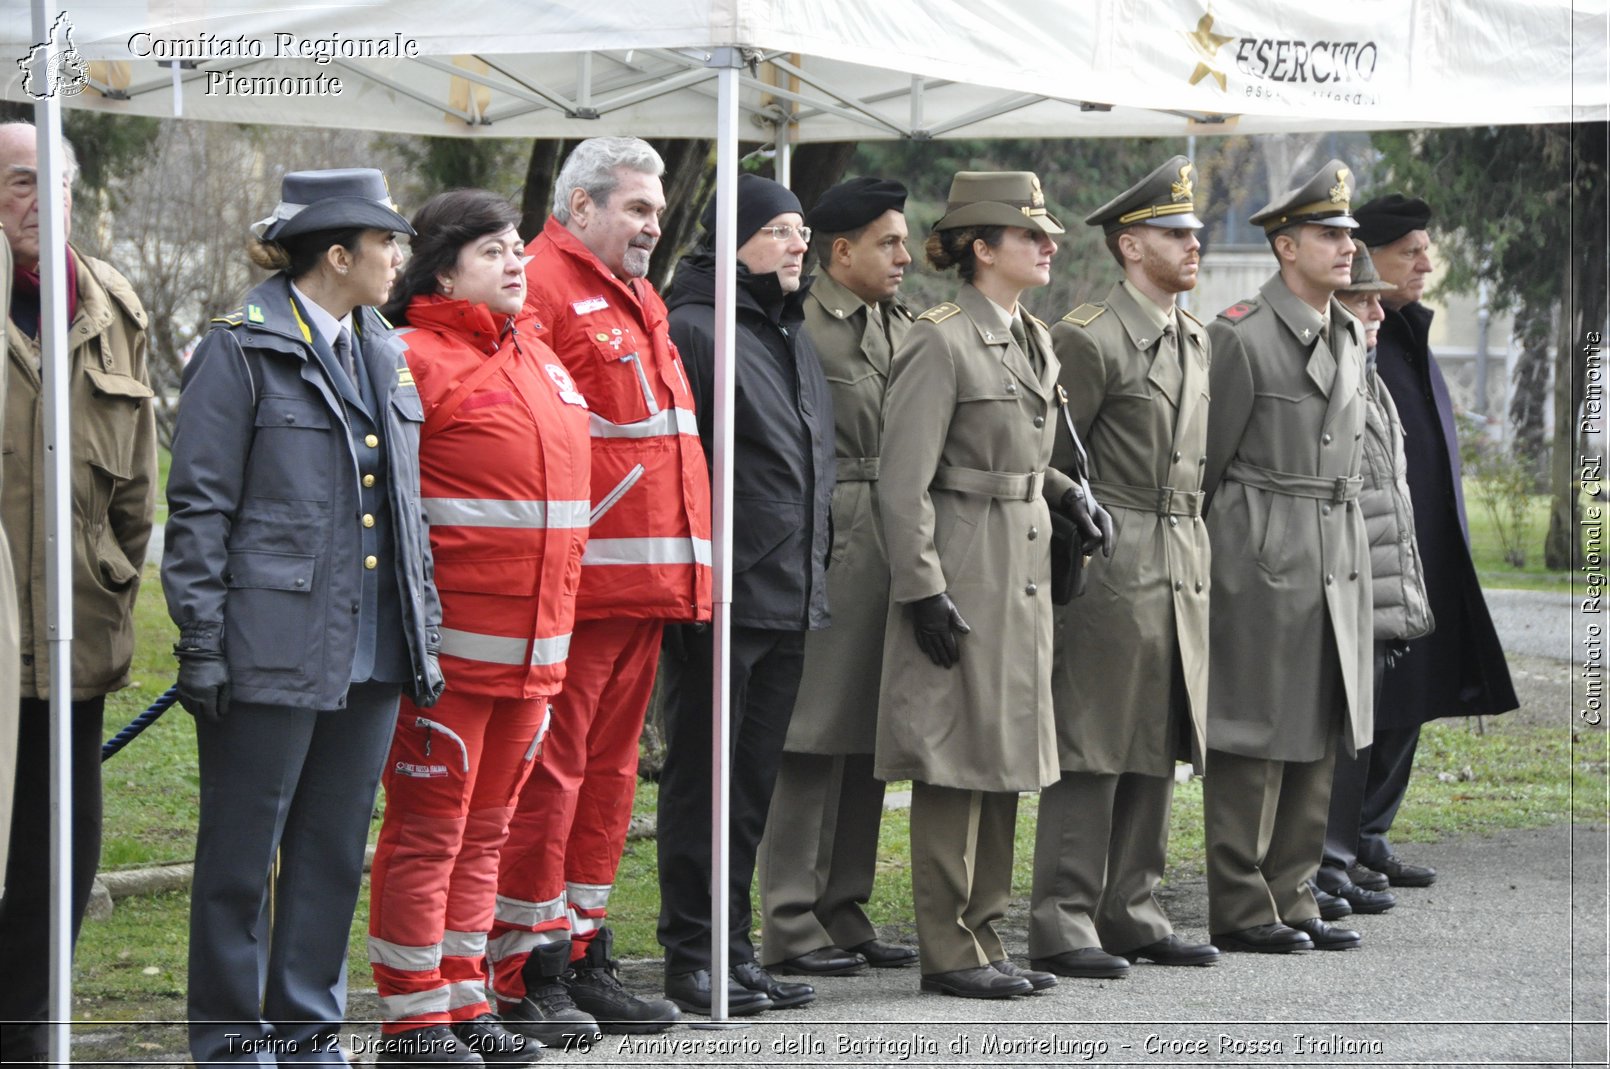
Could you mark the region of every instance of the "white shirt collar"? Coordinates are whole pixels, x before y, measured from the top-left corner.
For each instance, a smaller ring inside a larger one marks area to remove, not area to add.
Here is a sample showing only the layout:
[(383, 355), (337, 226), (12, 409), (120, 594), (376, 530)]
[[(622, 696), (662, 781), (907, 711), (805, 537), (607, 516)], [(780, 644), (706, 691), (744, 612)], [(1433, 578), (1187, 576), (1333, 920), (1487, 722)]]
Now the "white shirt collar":
[(289, 286), (312, 320), (312, 324), (329, 347), (334, 350), (336, 339), (343, 330), (350, 332), (352, 321), (351, 313), (339, 320), (321, 306), (314, 302), (292, 282)]

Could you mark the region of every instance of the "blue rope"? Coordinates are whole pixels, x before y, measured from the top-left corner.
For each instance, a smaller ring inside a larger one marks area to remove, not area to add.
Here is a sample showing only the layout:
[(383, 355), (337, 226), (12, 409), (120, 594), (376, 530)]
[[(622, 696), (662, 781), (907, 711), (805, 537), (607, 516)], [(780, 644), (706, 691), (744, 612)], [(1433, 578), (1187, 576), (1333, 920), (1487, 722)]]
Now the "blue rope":
[(149, 707), (114, 736), (102, 744), (101, 759), (103, 763), (118, 752), (159, 718), (178, 701), (178, 686), (174, 685), (167, 689)]

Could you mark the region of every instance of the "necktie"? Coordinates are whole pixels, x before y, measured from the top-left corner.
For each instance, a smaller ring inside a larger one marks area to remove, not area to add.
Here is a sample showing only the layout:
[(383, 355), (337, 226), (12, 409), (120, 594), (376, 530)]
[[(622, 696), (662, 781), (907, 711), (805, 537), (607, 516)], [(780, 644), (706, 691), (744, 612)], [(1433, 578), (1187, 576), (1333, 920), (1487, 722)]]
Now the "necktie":
[(340, 364), (355, 388), (358, 382), (348, 331), (343, 328), (338, 334), (334, 347), (334, 352)]
[(1025, 326), (1020, 317), (1013, 317), (1010, 328), (1012, 335), (1019, 347), (1027, 357), (1036, 375), (1040, 374), (1043, 370), (1043, 361), (1036, 347), (1030, 343)]

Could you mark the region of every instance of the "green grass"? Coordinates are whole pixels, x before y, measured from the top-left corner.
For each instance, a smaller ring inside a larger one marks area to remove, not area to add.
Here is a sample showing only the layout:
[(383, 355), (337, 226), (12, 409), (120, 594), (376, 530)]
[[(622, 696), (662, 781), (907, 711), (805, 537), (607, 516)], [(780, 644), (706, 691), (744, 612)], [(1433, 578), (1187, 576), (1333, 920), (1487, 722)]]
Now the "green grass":
[(1482, 500), (1482, 483), (1468, 476), (1464, 481), (1466, 508), (1473, 558), (1479, 579), (1484, 587), (1539, 590), (1570, 593), (1570, 571), (1551, 571), (1544, 566), (1544, 541), (1548, 530), (1551, 498), (1545, 494), (1529, 495), (1517, 541), (1525, 555), (1525, 568), (1516, 568), (1505, 559), (1505, 547), (1499, 524)]

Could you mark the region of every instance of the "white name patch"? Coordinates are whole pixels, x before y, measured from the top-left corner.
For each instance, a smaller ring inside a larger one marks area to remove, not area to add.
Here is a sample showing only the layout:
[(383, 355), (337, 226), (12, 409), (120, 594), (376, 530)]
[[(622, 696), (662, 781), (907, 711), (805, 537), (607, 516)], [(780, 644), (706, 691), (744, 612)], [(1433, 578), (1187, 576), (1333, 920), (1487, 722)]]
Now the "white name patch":
[(607, 300), (601, 295), (574, 302), (572, 306), (575, 314), (583, 315), (603, 310), (609, 307)]

